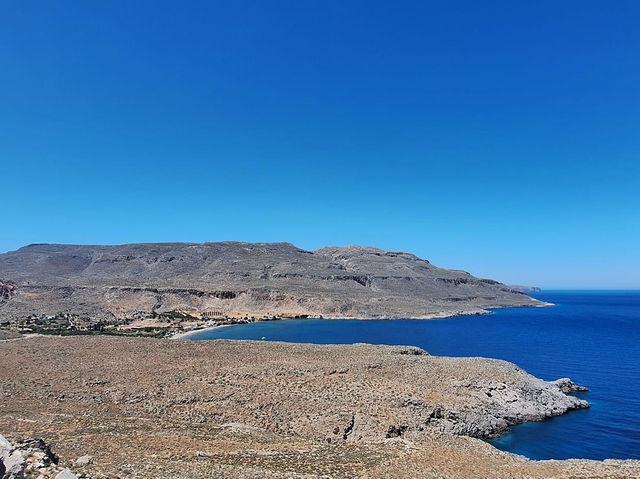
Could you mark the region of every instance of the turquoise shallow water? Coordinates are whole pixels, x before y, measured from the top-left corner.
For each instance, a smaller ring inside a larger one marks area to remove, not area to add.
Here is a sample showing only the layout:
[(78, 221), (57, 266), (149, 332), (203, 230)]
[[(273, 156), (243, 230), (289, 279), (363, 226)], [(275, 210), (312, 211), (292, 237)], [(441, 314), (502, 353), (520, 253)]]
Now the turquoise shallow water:
[(621, 458), (640, 459), (640, 320), (640, 292), (602, 291), (548, 291), (534, 296), (557, 305), (549, 308), (519, 308), (498, 310), (492, 315), (459, 317), (439, 320), (410, 320), (376, 321), (311, 319), (262, 322), (204, 331), (189, 338), (196, 340), (219, 339), (247, 339), (332, 344), (366, 343), (416, 345), (436, 355), (461, 356), (480, 356), (504, 359), (515, 363), (537, 376), (548, 380), (568, 376), (578, 383), (588, 386), (591, 391), (581, 395), (593, 405), (590, 409), (571, 413), (538, 423), (529, 423), (515, 427), (511, 432), (491, 442), (498, 448), (536, 459), (588, 458), (592, 459)]

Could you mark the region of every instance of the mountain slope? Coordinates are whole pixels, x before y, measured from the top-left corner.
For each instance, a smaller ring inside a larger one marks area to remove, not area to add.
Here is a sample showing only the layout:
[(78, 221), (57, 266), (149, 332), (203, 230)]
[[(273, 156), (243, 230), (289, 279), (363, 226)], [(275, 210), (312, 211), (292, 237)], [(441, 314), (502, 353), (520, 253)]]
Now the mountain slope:
[(538, 306), (544, 304), (493, 280), (478, 279), (463, 271), (442, 269), (409, 253), (384, 251), (376, 248), (356, 246), (322, 248), (313, 252), (300, 249), (288, 243), (256, 243), (223, 242), (202, 244), (182, 243), (134, 244), (116, 246), (32, 245), (0, 255), (0, 279), (8, 292), (0, 304), (0, 318), (10, 320), (31, 315), (51, 315), (69, 313), (90, 318), (111, 320), (139, 318), (170, 311), (184, 311), (197, 316), (204, 311), (216, 311), (227, 317), (318, 316), (341, 318), (420, 318), (452, 315), (464, 312), (481, 313), (486, 308), (517, 306)]

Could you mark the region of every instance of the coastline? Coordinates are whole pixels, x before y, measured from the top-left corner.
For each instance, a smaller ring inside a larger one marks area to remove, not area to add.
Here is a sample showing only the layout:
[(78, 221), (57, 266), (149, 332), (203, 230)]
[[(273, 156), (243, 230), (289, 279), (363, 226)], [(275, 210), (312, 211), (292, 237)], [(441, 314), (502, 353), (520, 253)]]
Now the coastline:
[[(640, 472), (640, 461), (534, 461), (499, 450), (479, 438), (492, 437), (523, 421), (539, 421), (587, 405), (583, 401), (562, 391), (567, 381), (541, 381), (509, 362), (488, 359), (433, 356), (414, 346), (318, 345), (256, 341), (166, 341), (161, 339), (96, 336), (46, 337), (2, 344), (7, 363), (0, 375), (8, 393), (0, 406), (0, 432), (10, 439), (40, 434), (51, 444), (65, 466), (84, 454), (96, 459), (84, 468), (85, 472), (124, 477), (201, 477), (214, 471), (218, 477), (240, 478), (255, 477), (283, 478), (309, 471), (321, 471), (325, 477), (389, 477), (410, 478), (439, 477), (545, 478), (550, 477), (585, 477), (579, 473), (589, 471), (591, 477), (636, 477)], [(104, 409), (103, 401), (111, 401), (115, 407)]]
[(166, 338), (171, 340), (178, 339), (184, 339), (196, 334), (199, 333), (210, 330), (214, 330), (222, 328), (231, 326), (235, 326), (235, 324), (222, 324), (220, 325), (206, 326), (206, 327), (180, 332), (172, 335)]
[(317, 319), (337, 321), (347, 320), (370, 321), (385, 321), (408, 320), (429, 320), (444, 319), (462, 316), (475, 316), (492, 314), (491, 310), (475, 310), (472, 312), (463, 312), (451, 314), (443, 313), (426, 316), (416, 317), (406, 317), (402, 318), (396, 317), (377, 317), (373, 318), (353, 317), (348, 316), (324, 318), (325, 317), (310, 317), (306, 318), (282, 317), (266, 320), (256, 320), (244, 323), (230, 324), (213, 325), (181, 332), (168, 336), (167, 339), (187, 339), (191, 336), (207, 331), (216, 330), (225, 327), (229, 327), (262, 322), (267, 322), (287, 320), (298, 320), (303, 321)]
[(499, 306), (488, 309), (478, 309), (455, 311), (446, 311), (413, 317), (373, 317), (351, 316), (314, 317), (312, 316), (306, 318), (286, 317), (278, 317), (267, 320), (254, 320), (249, 323), (225, 324), (208, 326), (181, 332), (168, 336), (168, 339), (187, 339), (191, 336), (207, 331), (214, 330), (223, 327), (254, 323), (297, 319), (301, 321), (314, 319), (337, 320), (385, 321), (406, 320), (434, 320), (445, 319), (463, 316), (471, 316), (488, 315), (493, 314), (493, 310), (515, 308), (539, 308), (556, 306), (556, 304), (535, 299), (540, 304), (536, 304), (517, 306)]
[[(532, 297), (533, 303), (514, 306), (510, 305), (499, 305), (488, 308), (478, 308), (454, 310), (447, 310), (417, 315), (387, 316), (345, 315), (333, 315), (329, 317), (321, 315), (301, 315), (291, 316), (287, 315), (266, 317), (261, 319), (248, 319), (246, 314), (243, 319), (221, 318), (222, 324), (215, 324), (210, 326), (200, 325), (191, 325), (194, 321), (179, 322), (171, 325), (163, 325), (155, 323), (142, 323), (138, 325), (132, 324), (121, 330), (107, 329), (103, 331), (97, 331), (86, 329), (73, 330), (75, 329), (57, 327), (50, 329), (41, 328), (36, 332), (23, 332), (19, 338), (11, 337), (1, 338), (0, 343), (10, 339), (19, 339), (30, 336), (43, 335), (47, 336), (54, 335), (91, 334), (104, 335), (154, 337), (172, 339), (186, 339), (201, 332), (225, 326), (234, 326), (239, 324), (296, 319), (316, 319), (378, 321), (411, 320), (436, 320), (464, 316), (475, 316), (492, 314), (495, 310), (525, 308), (537, 308), (555, 306), (555, 304), (541, 301)], [(195, 317), (185, 316), (195, 320)], [(8, 330), (1, 329), (0, 333)]]

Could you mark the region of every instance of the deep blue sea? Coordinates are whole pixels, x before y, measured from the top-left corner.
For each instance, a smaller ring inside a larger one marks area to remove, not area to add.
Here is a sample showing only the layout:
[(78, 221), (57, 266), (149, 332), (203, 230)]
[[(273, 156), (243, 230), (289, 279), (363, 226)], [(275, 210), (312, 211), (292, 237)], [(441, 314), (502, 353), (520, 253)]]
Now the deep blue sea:
[(618, 291), (546, 291), (533, 296), (557, 305), (549, 308), (517, 308), (497, 310), (492, 315), (468, 316), (437, 320), (409, 320), (375, 321), (315, 319), (260, 322), (203, 331), (190, 339), (245, 339), (332, 344), (364, 343), (419, 346), (434, 355), (491, 357), (511, 361), (538, 377), (548, 380), (567, 377), (590, 388), (590, 392), (581, 395), (593, 405), (589, 410), (576, 411), (546, 421), (516, 426), (511, 432), (492, 442), (498, 448), (536, 459), (594, 458), (640, 458), (640, 292)]

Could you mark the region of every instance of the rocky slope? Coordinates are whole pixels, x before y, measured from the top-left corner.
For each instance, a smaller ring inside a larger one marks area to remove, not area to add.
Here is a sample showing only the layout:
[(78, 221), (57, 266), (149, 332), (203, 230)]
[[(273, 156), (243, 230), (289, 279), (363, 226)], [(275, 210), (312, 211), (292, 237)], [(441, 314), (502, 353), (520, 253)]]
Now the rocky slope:
[(253, 317), (257, 319), (278, 316), (319, 316), (339, 318), (420, 318), (482, 312), (487, 308), (514, 306), (537, 306), (543, 304), (505, 285), (492, 280), (476, 278), (466, 272), (439, 268), (411, 254), (358, 246), (323, 248), (313, 252), (300, 249), (288, 243), (260, 244), (226, 242), (198, 244), (176, 243), (108, 246), (33, 245), (0, 255), (0, 320), (8, 321), (33, 316), (68, 314), (81, 319), (113, 321), (120, 319), (144, 318), (178, 310), (197, 316), (205, 310), (218, 311), (222, 316), (232, 318)]
[(475, 437), (489, 437), (504, 431), (509, 425), (528, 420), (539, 420), (587, 405), (568, 393), (577, 387), (566, 378), (556, 382), (541, 381), (510, 363), (487, 359), (434, 357), (417, 348), (361, 345), (349, 346), (327, 346), (238, 341), (197, 342), (88, 336), (68, 338), (42, 337), (0, 343), (3, 365), (0, 371), (0, 431), (12, 440), (27, 437), (45, 438), (60, 458), (58, 467), (78, 467), (74, 458), (92, 456), (73, 471), (86, 477), (273, 478), (437, 478), (640, 477), (640, 464), (636, 461), (532, 461), (499, 451)]

